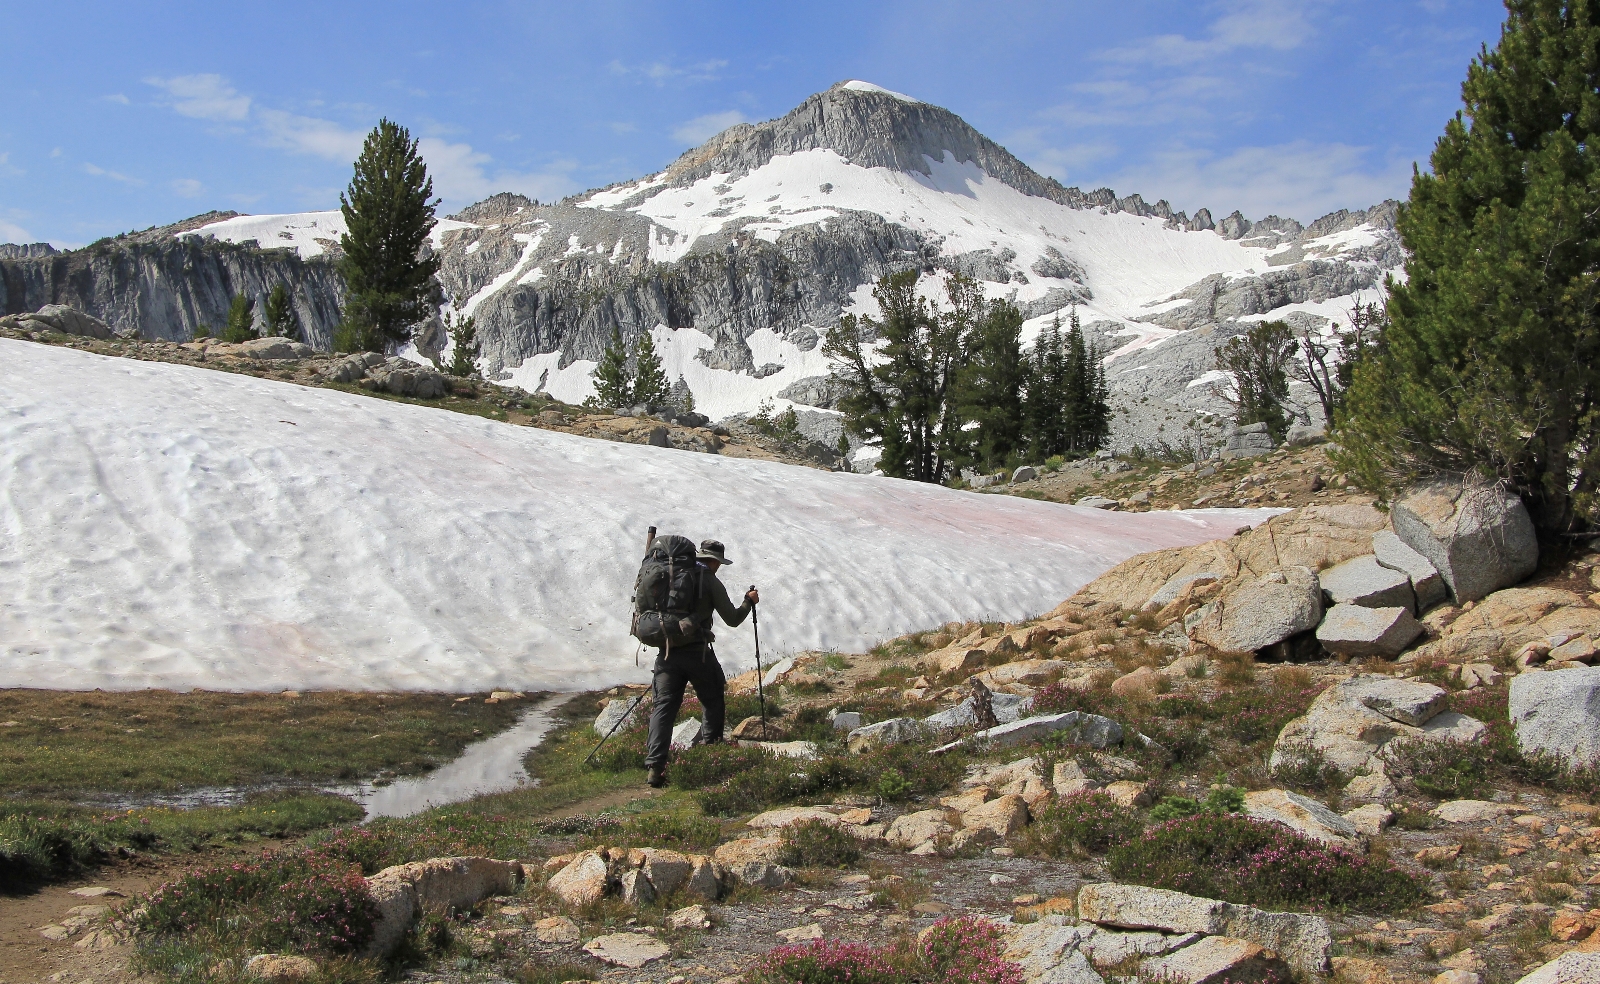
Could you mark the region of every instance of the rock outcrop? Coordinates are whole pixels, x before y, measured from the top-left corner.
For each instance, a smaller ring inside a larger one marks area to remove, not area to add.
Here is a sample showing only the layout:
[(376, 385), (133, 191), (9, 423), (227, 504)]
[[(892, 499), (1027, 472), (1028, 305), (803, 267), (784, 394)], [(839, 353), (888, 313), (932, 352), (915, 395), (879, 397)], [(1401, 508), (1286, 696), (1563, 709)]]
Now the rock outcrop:
[(1600, 667), (1582, 667), (1520, 674), (1511, 681), (1509, 712), (1522, 751), (1552, 756), (1571, 766), (1600, 765)]
[(1458, 603), (1476, 601), (1501, 588), (1512, 586), (1533, 573), (1538, 563), (1538, 543), (1532, 522), (1521, 500), (1498, 487), (1476, 485), (1457, 480), (1439, 480), (1415, 490), (1395, 503), (1393, 514), (1395, 533), (1405, 544), (1427, 559), (1438, 571)]

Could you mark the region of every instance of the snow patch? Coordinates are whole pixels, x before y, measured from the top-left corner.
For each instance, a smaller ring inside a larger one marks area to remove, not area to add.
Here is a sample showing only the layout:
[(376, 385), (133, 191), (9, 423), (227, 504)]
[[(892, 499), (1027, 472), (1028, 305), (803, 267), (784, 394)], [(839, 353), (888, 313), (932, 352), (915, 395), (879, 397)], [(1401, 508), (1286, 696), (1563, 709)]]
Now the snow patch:
[(922, 102), (910, 96), (864, 81), (852, 80), (844, 83), (841, 88), (846, 90), (887, 95), (904, 102), (915, 104)]

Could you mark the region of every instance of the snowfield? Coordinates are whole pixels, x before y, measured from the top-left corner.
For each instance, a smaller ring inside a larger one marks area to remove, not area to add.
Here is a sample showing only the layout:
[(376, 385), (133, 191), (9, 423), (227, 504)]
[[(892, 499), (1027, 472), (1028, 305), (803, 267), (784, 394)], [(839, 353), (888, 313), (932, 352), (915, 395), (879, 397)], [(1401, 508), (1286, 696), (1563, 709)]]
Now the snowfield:
[[(736, 565), (723, 573), (732, 594), (753, 581), (763, 588), (763, 656), (831, 646), (854, 652), (890, 636), (953, 619), (1022, 617), (1047, 610), (1106, 568), (1136, 552), (1223, 537), (1271, 512), (1226, 510), (1126, 515), (789, 466), (593, 440), (365, 397), (189, 367), (105, 357), (0, 339), (0, 530), (0, 686), (83, 689), (190, 688), (257, 690), (300, 688), (479, 691), (490, 688), (571, 690), (648, 679), (627, 633), (631, 586), (646, 527), (724, 540)], [(738, 630), (719, 629), (719, 649), (730, 674), (752, 665), (749, 622)]]

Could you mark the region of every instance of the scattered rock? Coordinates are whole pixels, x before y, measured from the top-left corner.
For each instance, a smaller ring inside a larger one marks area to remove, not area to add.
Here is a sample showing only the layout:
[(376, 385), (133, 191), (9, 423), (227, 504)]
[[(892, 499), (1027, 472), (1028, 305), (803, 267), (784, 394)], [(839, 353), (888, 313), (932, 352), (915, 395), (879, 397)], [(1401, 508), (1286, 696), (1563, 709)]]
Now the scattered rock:
[(1396, 502), (1391, 513), (1395, 534), (1408, 546), (1426, 558), (1440, 574), (1458, 604), (1480, 599), (1501, 588), (1515, 584), (1536, 571), (1539, 553), (1534, 526), (1521, 500), (1497, 486), (1474, 485), (1443, 479), (1423, 486)]
[(1260, 650), (1298, 634), (1316, 628), (1323, 616), (1322, 590), (1317, 574), (1308, 567), (1290, 566), (1228, 592), (1209, 606), (1209, 611), (1188, 631), (1191, 638), (1221, 652), (1250, 652)]
[(577, 941), (580, 937), (580, 929), (573, 920), (565, 916), (552, 916), (541, 919), (534, 923), (535, 937), (539, 942), (549, 944), (569, 944)]
[(68, 894), (78, 897), (95, 899), (100, 898), (120, 898), (124, 897), (123, 893), (111, 888), (102, 886), (88, 886), (70, 890)]
[(1322, 588), (1336, 605), (1351, 605), (1373, 608), (1401, 607), (1414, 612), (1416, 605), (1416, 598), (1408, 575), (1380, 564), (1374, 555), (1370, 555), (1346, 561), (1320, 573), (1319, 577)]
[(780, 931), (775, 934), (786, 943), (792, 944), (810, 940), (822, 939), (824, 934), (820, 923), (813, 923)]
[(649, 709), (649, 699), (647, 694), (638, 697), (626, 696), (613, 699), (607, 703), (595, 720), (593, 730), (602, 737), (611, 733), (614, 728), (619, 731), (624, 730), (639, 719), (640, 713)]
[(669, 948), (653, 937), (645, 934), (624, 932), (605, 935), (594, 939), (583, 946), (584, 951), (610, 965), (633, 969), (637, 969), (657, 960), (667, 957), (670, 953)]
[(1568, 952), (1520, 979), (1516, 984), (1591, 984), (1600, 979), (1600, 953)]
[(303, 956), (279, 954), (258, 954), (251, 957), (245, 965), (245, 975), (267, 982), (296, 982), (312, 980), (317, 974), (318, 968), (315, 962)]
[[(430, 907), (443, 908), (453, 906), (459, 911), (470, 908), (487, 897), (514, 894), (524, 876), (524, 867), (516, 862), (477, 857), (432, 858), (386, 868), (367, 879), (368, 891), (378, 908), (371, 935), (363, 956), (386, 956), (398, 945), (420, 913)], [(604, 861), (586, 851), (600, 863), (603, 879)]]
[(1075, 506), (1106, 510), (1115, 510), (1119, 504), (1117, 500), (1098, 495), (1090, 495), (1081, 498), (1075, 502)]
[(1552, 671), (1523, 673), (1513, 678), (1510, 688), (1509, 713), (1520, 747), (1526, 752), (1539, 752), (1555, 756), (1572, 767), (1600, 763), (1600, 667), (1580, 667)]
[(1029, 811), (1026, 801), (1019, 795), (1006, 795), (991, 801), (974, 806), (962, 813), (962, 826), (967, 829), (988, 829), (1003, 838), (1019, 831), (1028, 823)]
[(675, 725), (672, 731), (670, 746), (673, 750), (685, 750), (698, 743), (702, 733), (702, 722), (696, 718), (689, 718)]
[(1453, 860), (1458, 857), (1462, 849), (1462, 844), (1456, 844), (1438, 845), (1425, 848), (1416, 852), (1414, 856), (1418, 862), (1427, 865), (1442, 864)]
[(1347, 846), (1360, 844), (1360, 831), (1353, 822), (1340, 815), (1322, 803), (1299, 794), (1280, 789), (1273, 789), (1246, 793), (1244, 811), (1249, 816), (1282, 824), (1302, 835), (1319, 841)]
[(967, 738), (933, 749), (931, 754), (939, 754), (965, 744), (983, 742), (995, 747), (1005, 747), (1042, 738), (1047, 735), (1062, 734), (1066, 743), (1102, 748), (1121, 743), (1124, 732), (1118, 723), (1102, 716), (1078, 711), (1072, 711), (1059, 714), (1033, 716), (975, 733)]
[(37, 332), (51, 331), (75, 336), (104, 340), (112, 338), (114, 334), (106, 323), (93, 316), (61, 304), (47, 304), (35, 312), (12, 315), (0, 319), (0, 327), (9, 327), (24, 331)]
[(1273, 953), (1251, 942), (1226, 936), (1209, 936), (1171, 954), (1141, 961), (1140, 971), (1146, 978), (1180, 984), (1275, 984), (1289, 978), (1289, 967)]
[(1478, 800), (1453, 800), (1441, 804), (1430, 811), (1432, 815), (1447, 823), (1481, 823), (1491, 821), (1506, 814), (1520, 811), (1520, 807), (1510, 804), (1503, 804)]
[(1362, 834), (1374, 837), (1379, 835), (1392, 823), (1394, 815), (1392, 811), (1383, 805), (1371, 803), (1343, 813), (1343, 818), (1348, 821)]
[(593, 851), (584, 851), (548, 880), (547, 887), (570, 906), (577, 907), (594, 902), (604, 896), (610, 874), (605, 860)]
[(1398, 656), (1425, 631), (1423, 625), (1413, 616), (1410, 607), (1363, 607), (1352, 604), (1339, 604), (1328, 610), (1316, 632), (1316, 638), (1326, 650), (1338, 656), (1353, 658), (1376, 656), (1391, 659)]
[(679, 909), (668, 915), (665, 921), (668, 929), (675, 930), (693, 929), (702, 930), (712, 928), (709, 915), (703, 905), (695, 904), (690, 906)]
[(1017, 484), (1037, 480), (1038, 476), (1038, 472), (1034, 467), (1027, 465), (1022, 465), (1015, 469), (1010, 480), (1012, 484)]
[(892, 746), (924, 738), (927, 730), (922, 722), (914, 718), (895, 718), (858, 728), (848, 734), (847, 743), (849, 751), (857, 754), (879, 748)]
[(1148, 784), (1129, 780), (1120, 780), (1109, 784), (1104, 788), (1103, 792), (1120, 805), (1130, 808), (1140, 808), (1150, 805), (1152, 798)]
[(925, 810), (900, 816), (890, 824), (886, 834), (886, 840), (890, 846), (913, 852), (930, 844), (936, 851), (940, 841), (947, 841), (956, 829), (948, 820), (944, 810)]
[(818, 821), (831, 825), (836, 825), (840, 822), (838, 814), (827, 810), (815, 807), (787, 807), (764, 812), (747, 821), (747, 826), (755, 829), (774, 831), (803, 822)]

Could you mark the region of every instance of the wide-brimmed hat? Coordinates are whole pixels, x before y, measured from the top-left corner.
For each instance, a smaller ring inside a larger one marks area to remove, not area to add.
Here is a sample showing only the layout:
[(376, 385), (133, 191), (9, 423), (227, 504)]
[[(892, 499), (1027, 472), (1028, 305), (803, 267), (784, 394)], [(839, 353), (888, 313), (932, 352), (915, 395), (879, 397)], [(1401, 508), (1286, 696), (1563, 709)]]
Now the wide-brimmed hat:
[(725, 557), (725, 547), (720, 541), (708, 539), (701, 542), (696, 556), (696, 560), (713, 560), (730, 567), (733, 563)]

